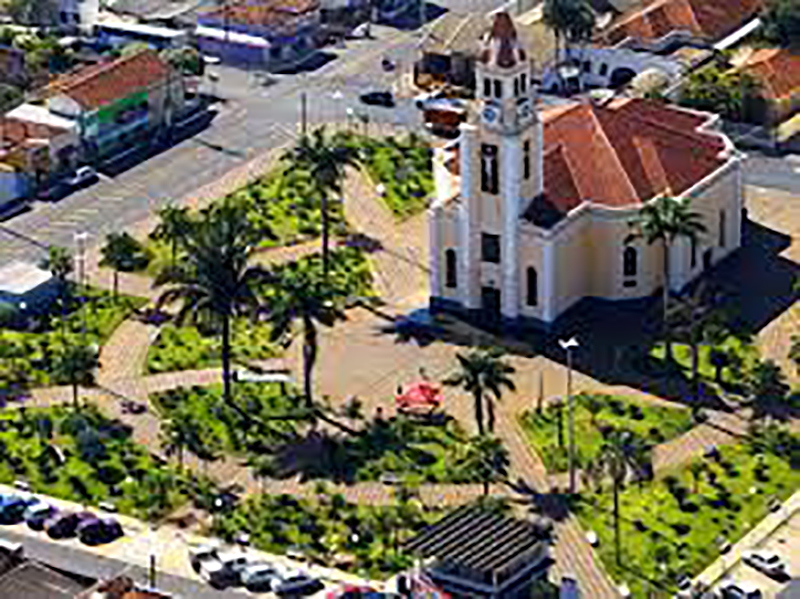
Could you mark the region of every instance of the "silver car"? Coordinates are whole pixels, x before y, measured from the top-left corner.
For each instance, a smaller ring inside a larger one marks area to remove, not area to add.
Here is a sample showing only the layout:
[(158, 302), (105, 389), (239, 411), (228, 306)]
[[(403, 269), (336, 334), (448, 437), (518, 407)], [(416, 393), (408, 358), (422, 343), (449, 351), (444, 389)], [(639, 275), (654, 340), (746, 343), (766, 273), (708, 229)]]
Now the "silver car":
[(266, 563), (254, 563), (246, 567), (241, 573), (240, 577), (242, 585), (249, 591), (258, 592), (263, 592), (274, 591), (283, 580), (284, 572), (277, 565)]
[(786, 565), (779, 554), (771, 551), (761, 550), (755, 550), (753, 551), (748, 551), (744, 553), (742, 559), (745, 563), (754, 568), (771, 577), (784, 577), (786, 574)]

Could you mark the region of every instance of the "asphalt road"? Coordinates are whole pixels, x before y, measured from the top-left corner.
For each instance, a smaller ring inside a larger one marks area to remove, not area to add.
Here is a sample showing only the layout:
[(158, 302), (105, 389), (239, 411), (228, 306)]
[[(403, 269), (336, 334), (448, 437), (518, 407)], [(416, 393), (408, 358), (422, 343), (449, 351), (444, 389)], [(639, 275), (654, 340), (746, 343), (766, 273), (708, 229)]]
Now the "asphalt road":
[[(144, 568), (130, 565), (120, 561), (99, 556), (75, 549), (69, 542), (55, 542), (15, 533), (5, 529), (0, 532), (0, 538), (24, 544), (25, 555), (54, 567), (73, 572), (85, 576), (98, 579), (107, 579), (124, 573), (140, 584), (148, 584), (148, 571)], [(156, 585), (159, 589), (187, 599), (210, 599), (241, 598), (247, 595), (237, 591), (219, 591), (195, 581), (170, 575), (157, 574)]]
[(748, 155), (745, 165), (745, 182), (750, 185), (765, 188), (773, 188), (800, 196), (800, 155), (789, 155), (785, 157), (770, 157), (753, 152)]

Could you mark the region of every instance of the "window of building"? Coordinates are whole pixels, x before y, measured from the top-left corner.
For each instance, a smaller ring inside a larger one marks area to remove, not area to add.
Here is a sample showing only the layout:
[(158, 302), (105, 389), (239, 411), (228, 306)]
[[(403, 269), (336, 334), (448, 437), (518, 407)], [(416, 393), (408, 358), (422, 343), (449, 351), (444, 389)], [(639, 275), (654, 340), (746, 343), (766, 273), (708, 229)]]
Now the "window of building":
[(457, 285), (457, 269), (456, 252), (452, 248), (445, 251), (445, 285), (449, 288), (455, 288)]
[(521, 92), (524, 93), (527, 91), (527, 76), (524, 72), (520, 77), (520, 82)]
[(724, 210), (720, 210), (719, 215), (719, 224), (718, 243), (719, 247), (724, 248), (726, 244), (726, 214)]
[(582, 65), (582, 67), (583, 71), (587, 73), (591, 73), (591, 61), (584, 61)]
[(608, 66), (606, 63), (602, 63), (599, 70), (599, 75), (602, 76), (606, 76), (608, 72)]
[(492, 234), (482, 233), (481, 242), (481, 249), (482, 261), (492, 263), (500, 263), (500, 236)]
[(481, 149), (481, 190), (488, 193), (497, 194), (499, 190), (498, 148), (494, 145), (486, 144), (482, 144)]
[(526, 275), (527, 293), (527, 304), (530, 306), (536, 306), (538, 303), (538, 277), (536, 269), (532, 267), (528, 267)]
[(530, 140), (526, 140), (523, 145), (523, 176), (526, 180), (530, 178), (531, 172), (530, 144)]
[(63, 24), (68, 24), (69, 19), (67, 14), (66, 11), (61, 11), (59, 14), (60, 22)]
[(690, 237), (690, 268), (694, 269), (697, 264), (697, 239), (694, 237)]
[(514, 78), (514, 95), (515, 97), (519, 96), (520, 92), (520, 89), (519, 82), (518, 78)]
[(492, 91), (492, 84), (490, 79), (488, 78), (484, 78), (483, 83), (483, 91), (484, 97), (491, 97)]
[(636, 248), (629, 246), (624, 249), (623, 256), (623, 275), (625, 279), (623, 283), (624, 287), (632, 287), (636, 285), (637, 267), (638, 254)]
[(501, 99), (503, 95), (503, 88), (502, 81), (500, 80), (494, 80), (494, 95), (496, 99)]

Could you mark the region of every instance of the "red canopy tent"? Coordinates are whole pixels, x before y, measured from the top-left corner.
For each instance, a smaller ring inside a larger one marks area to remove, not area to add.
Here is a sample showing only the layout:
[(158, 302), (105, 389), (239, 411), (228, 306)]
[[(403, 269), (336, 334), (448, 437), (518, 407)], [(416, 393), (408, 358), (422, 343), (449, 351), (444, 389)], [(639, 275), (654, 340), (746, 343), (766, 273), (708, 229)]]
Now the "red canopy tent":
[(443, 396), (440, 388), (424, 381), (413, 384), (407, 387), (395, 396), (396, 406), (402, 410), (425, 408), (433, 409), (439, 407), (443, 402)]

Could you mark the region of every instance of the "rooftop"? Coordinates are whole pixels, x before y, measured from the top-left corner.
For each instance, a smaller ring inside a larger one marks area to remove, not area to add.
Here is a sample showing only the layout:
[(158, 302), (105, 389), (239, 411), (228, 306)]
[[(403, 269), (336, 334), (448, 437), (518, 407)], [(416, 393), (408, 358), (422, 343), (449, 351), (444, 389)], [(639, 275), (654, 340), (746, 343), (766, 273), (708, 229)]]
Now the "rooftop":
[(0, 597), (7, 598), (42, 599), (73, 599), (87, 587), (74, 579), (64, 575), (42, 564), (31, 561), (27, 561), (0, 576)]
[(599, 38), (604, 43), (615, 45), (629, 38), (645, 41), (656, 41), (674, 31), (683, 31), (710, 41), (716, 41), (730, 34), (747, 21), (763, 7), (763, 0), (651, 0), (642, 7), (637, 7), (620, 16)]
[(320, 0), (245, 0), (235, 3), (229, 3), (224, 6), (206, 11), (204, 16), (231, 24), (245, 25), (266, 26), (282, 25), (292, 19), (318, 10), (320, 6)]
[(53, 114), (45, 107), (40, 105), (25, 103), (4, 114), (6, 118), (29, 123), (33, 125), (41, 125), (55, 131), (56, 130), (60, 131), (71, 130), (77, 127), (77, 123), (75, 121)]
[(737, 65), (739, 69), (749, 73), (761, 82), (765, 96), (772, 99), (787, 98), (800, 92), (800, 51), (788, 49), (773, 48), (755, 50), (750, 53)]
[(135, 54), (83, 68), (73, 73), (65, 75), (51, 84), (50, 91), (51, 95), (63, 94), (71, 98), (86, 109), (95, 109), (128, 96), (137, 91), (143, 90), (168, 76), (170, 67), (152, 50), (144, 50)]
[[(703, 114), (661, 104), (656, 101), (632, 99), (615, 99), (603, 105), (591, 102), (576, 103), (543, 111), (541, 116), (544, 124), (544, 196), (532, 203), (531, 210), (541, 210), (543, 206), (563, 215), (585, 202), (616, 208), (640, 204), (662, 194), (680, 195), (725, 164), (728, 158), (724, 139), (716, 133), (699, 130), (711, 117)], [(530, 210), (526, 218), (534, 220)]]
[(530, 522), (502, 515), (474, 505), (468, 505), (455, 510), (425, 530), (405, 545), (405, 549), (420, 557), (436, 559), (441, 564), (470, 571), (482, 576), (502, 572), (538, 548), (542, 548), (547, 542), (541, 528)]
[[(36, 266), (30, 263), (18, 261), (13, 261), (0, 269), (0, 293), (22, 296), (46, 283), (52, 279), (51, 273)], [(12, 597), (17, 595), (6, 595), (0, 592), (0, 597)]]

